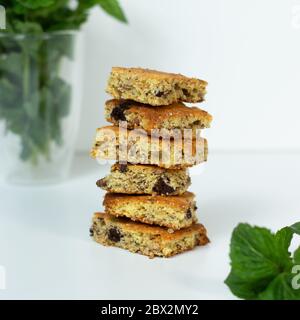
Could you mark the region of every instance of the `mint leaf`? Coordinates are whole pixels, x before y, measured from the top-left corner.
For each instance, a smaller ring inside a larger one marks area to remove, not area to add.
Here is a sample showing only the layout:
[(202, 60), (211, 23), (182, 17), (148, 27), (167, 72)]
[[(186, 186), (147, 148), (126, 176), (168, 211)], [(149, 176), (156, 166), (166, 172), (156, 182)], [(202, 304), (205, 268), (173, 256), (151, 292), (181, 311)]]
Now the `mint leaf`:
[(96, 1), (104, 11), (118, 20), (122, 22), (127, 23), (127, 19), (124, 13), (117, 0), (96, 0)]
[(55, 3), (55, 0), (17, 0), (17, 2), (21, 4), (23, 6), (29, 9), (35, 9), (42, 8), (50, 6)]
[[(240, 224), (233, 232), (231, 243), (231, 251), (230, 256), (232, 260), (232, 266), (235, 267), (236, 274), (242, 278), (245, 277), (251, 281), (261, 280), (262, 277), (267, 278), (272, 277), (277, 274), (279, 270), (276, 257), (274, 253), (274, 236), (267, 228), (252, 227), (247, 224)], [(248, 271), (246, 276), (244, 273), (246, 267)]]
[(38, 92), (35, 92), (29, 97), (28, 101), (25, 101), (23, 107), (28, 117), (32, 119), (36, 119), (38, 115), (39, 110), (40, 96)]
[(249, 299), (254, 299), (257, 295), (257, 293), (262, 291), (267, 285), (279, 272), (279, 267), (274, 256), (274, 236), (268, 229), (256, 227), (252, 227), (247, 224), (239, 224), (234, 230), (232, 235), (230, 249), (230, 254), (232, 270), (229, 277), (225, 281), (232, 291), (235, 294), (239, 297)]
[(1, 91), (0, 98), (0, 119), (1, 117), (5, 118), (6, 116), (6, 112), (11, 111), (9, 110), (15, 109), (15, 105), (14, 104), (16, 101), (16, 88), (14, 84), (10, 79), (6, 78), (0, 78), (0, 93)]
[(294, 252), (293, 256), (294, 264), (296, 265), (300, 265), (300, 247)]
[(69, 110), (71, 99), (71, 86), (60, 78), (57, 78), (52, 81), (51, 87), (51, 91), (56, 93), (55, 94), (55, 95), (52, 102), (56, 108), (55, 112), (59, 114), (61, 117), (65, 117), (69, 114)]
[(231, 269), (230, 273), (225, 282), (233, 293), (237, 296), (244, 299), (273, 299), (300, 298), (299, 293), (294, 290), (291, 285), (292, 276), (291, 271), (295, 261), (299, 261), (300, 249), (296, 250), (292, 259), (289, 249), (293, 235), (300, 232), (300, 224), (298, 223), (290, 227), (286, 227), (280, 230), (275, 234), (266, 228), (254, 227), (247, 224), (239, 224), (234, 230), (232, 235), (230, 247)]
[(277, 232), (275, 235), (274, 249), (274, 253), (276, 256), (280, 266), (281, 271), (282, 270), (288, 270), (291, 268), (292, 264), (291, 254), (288, 250), (291, 244), (294, 232), (293, 231), (290, 227), (285, 227)]
[[(74, 59), (74, 38), (71, 32), (57, 37), (43, 37), (45, 32), (49, 33), (53, 31), (68, 30), (78, 30), (87, 19), (90, 11), (94, 7), (99, 6), (107, 13), (119, 20), (125, 22), (126, 18), (117, 0), (80, 0), (74, 1), (71, 7), (71, 0), (17, 0), (2, 2), (6, 9), (6, 30), (0, 30), (0, 33), (6, 33), (7, 37), (0, 37), (0, 119), (4, 123), (6, 131), (18, 135), (21, 141), (21, 159), (35, 163), (42, 157), (50, 158), (50, 147), (54, 144), (63, 144), (63, 119), (70, 114), (72, 87), (60, 78), (60, 68), (63, 58)], [(14, 33), (23, 35), (19, 37), (9, 36)]]
[(251, 300), (256, 298), (260, 291), (264, 289), (267, 285), (268, 281), (264, 283), (262, 282), (259, 284), (251, 282), (246, 281), (238, 276), (233, 269), (232, 269), (230, 273), (225, 281), (225, 283), (230, 289), (232, 293), (236, 296), (240, 298)]
[[(14, 53), (12, 53), (8, 55), (4, 55), (0, 56), (0, 71), (4, 71), (12, 75), (17, 75), (22, 69), (22, 56), (18, 53), (12, 52)], [(7, 78), (3, 78), (3, 81), (7, 80)], [(2, 90), (1, 93), (2, 95)]]
[(43, 30), (40, 24), (33, 22), (25, 22), (17, 20), (16, 22), (15, 20), (14, 26), (15, 32), (19, 33), (32, 34), (40, 34), (44, 31)]
[(293, 230), (294, 234), (295, 233), (299, 235), (300, 235), (300, 222), (299, 222), (297, 223), (296, 223), (289, 227)]
[(259, 294), (258, 298), (261, 300), (300, 300), (300, 289), (298, 290), (293, 289), (291, 283), (292, 285), (292, 275), (289, 273), (281, 273), (270, 283), (266, 289), (266, 290)]

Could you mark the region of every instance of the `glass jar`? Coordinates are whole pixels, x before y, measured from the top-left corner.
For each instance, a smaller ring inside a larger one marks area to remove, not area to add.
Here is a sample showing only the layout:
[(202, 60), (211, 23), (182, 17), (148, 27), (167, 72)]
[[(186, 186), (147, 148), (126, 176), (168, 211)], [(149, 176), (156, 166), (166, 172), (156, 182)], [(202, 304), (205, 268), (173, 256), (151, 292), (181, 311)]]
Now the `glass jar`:
[(5, 168), (4, 174), (8, 182), (28, 184), (57, 182), (67, 178), (73, 158), (79, 119), (81, 96), (81, 48), (80, 33), (73, 31), (65, 31), (61, 32), (45, 33), (39, 35), (28, 35), (0, 33), (0, 149), (1, 157), (0, 162)]

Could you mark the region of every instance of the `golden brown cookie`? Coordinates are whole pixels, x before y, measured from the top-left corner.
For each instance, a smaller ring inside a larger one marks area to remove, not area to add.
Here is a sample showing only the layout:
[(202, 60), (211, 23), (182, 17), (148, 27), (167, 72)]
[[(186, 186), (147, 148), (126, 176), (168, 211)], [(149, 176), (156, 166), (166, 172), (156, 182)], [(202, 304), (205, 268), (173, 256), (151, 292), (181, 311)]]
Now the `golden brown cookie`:
[(154, 129), (169, 131), (170, 135), (174, 135), (173, 132), (178, 132), (183, 134), (182, 130), (187, 129), (191, 129), (194, 133), (198, 130), (210, 127), (210, 124), (212, 120), (212, 116), (207, 112), (196, 107), (188, 107), (181, 103), (176, 103), (166, 106), (155, 107), (129, 100), (123, 100), (113, 99), (106, 102), (105, 107), (105, 116), (107, 121), (112, 123), (115, 125), (121, 124), (122, 125), (125, 120), (128, 129), (143, 129), (149, 134), (154, 133)]
[(94, 213), (93, 221), (90, 233), (97, 242), (107, 246), (113, 246), (123, 248), (135, 253), (139, 253), (148, 256), (152, 258), (156, 256), (161, 257), (169, 257), (185, 251), (190, 250), (199, 245), (200, 246), (206, 245), (209, 241), (206, 230), (202, 224), (195, 224), (190, 227), (170, 233), (164, 228), (155, 226), (151, 226), (129, 220), (125, 218), (117, 218), (108, 214), (100, 213)]
[(138, 130), (127, 130), (113, 126), (108, 126), (97, 129), (94, 146), (91, 151), (91, 156), (100, 160), (115, 160), (121, 163), (146, 164), (157, 165), (166, 168), (183, 168), (192, 166), (207, 160), (207, 154), (208, 152), (206, 139), (201, 138), (195, 139), (163, 139), (158, 137), (154, 138), (149, 136)]
[(167, 169), (149, 165), (117, 164), (112, 165), (110, 174), (104, 178), (97, 181), (97, 186), (107, 191), (115, 193), (133, 194), (172, 195), (182, 194), (187, 190), (190, 184), (190, 178), (187, 169)]
[(174, 196), (164, 196), (156, 195), (158, 196), (144, 195), (129, 195), (112, 193), (108, 193), (105, 195), (103, 204), (105, 208), (105, 212), (115, 216), (124, 216), (134, 221), (137, 221), (149, 224), (153, 224), (169, 228), (175, 230), (190, 226), (197, 221), (195, 195), (190, 192), (183, 193), (185, 194)]
[(166, 105), (181, 101), (194, 103), (203, 101), (206, 91), (207, 82), (205, 81), (194, 78), (189, 78), (180, 74), (175, 74), (140, 68), (133, 68), (113, 67), (109, 78), (106, 91), (117, 99), (129, 99), (155, 106)]

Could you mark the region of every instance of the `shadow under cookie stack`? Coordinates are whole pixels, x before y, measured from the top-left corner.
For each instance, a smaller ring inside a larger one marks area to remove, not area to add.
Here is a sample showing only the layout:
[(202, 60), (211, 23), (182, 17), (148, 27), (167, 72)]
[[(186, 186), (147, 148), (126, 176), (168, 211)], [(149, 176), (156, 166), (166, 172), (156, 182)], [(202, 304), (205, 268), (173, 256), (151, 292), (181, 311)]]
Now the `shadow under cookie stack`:
[[(115, 98), (105, 103), (105, 118), (114, 125), (98, 128), (91, 156), (98, 160), (115, 160), (109, 175), (97, 181), (97, 186), (107, 191), (104, 200), (105, 213), (95, 212), (90, 232), (96, 242), (110, 246), (115, 246), (152, 257), (169, 257), (209, 242), (205, 227), (197, 222), (195, 195), (187, 190), (191, 183), (188, 167), (207, 161), (207, 141), (199, 135), (200, 129), (209, 128), (213, 116), (198, 108), (185, 106), (183, 102), (192, 103), (203, 102), (207, 84), (205, 81), (180, 75), (137, 68), (127, 68), (113, 67), (108, 81), (107, 92)], [(169, 146), (168, 158), (163, 156)], [(164, 137), (169, 137), (164, 144)]]

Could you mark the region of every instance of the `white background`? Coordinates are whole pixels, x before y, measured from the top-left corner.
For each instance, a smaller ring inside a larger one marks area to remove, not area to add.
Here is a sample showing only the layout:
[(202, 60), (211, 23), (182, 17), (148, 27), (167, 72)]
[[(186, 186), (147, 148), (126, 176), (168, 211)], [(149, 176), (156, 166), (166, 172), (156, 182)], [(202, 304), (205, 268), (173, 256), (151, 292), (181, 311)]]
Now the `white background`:
[[(223, 283), (230, 270), (229, 247), (232, 230), (240, 221), (267, 227), (275, 231), (299, 220), (300, 160), (300, 128), (300, 0), (123, 0), (122, 4), (130, 22), (128, 26), (117, 22), (99, 10), (94, 10), (84, 28), (86, 53), (82, 113), (77, 148), (81, 153), (76, 156), (69, 179), (61, 184), (45, 186), (16, 186), (0, 182), (0, 264), (6, 269), (6, 290), (0, 290), (0, 299), (133, 299), (231, 299), (235, 298)], [(208, 246), (168, 259), (151, 259), (122, 250), (100, 246), (89, 238), (88, 234), (92, 213), (102, 209), (103, 191), (96, 187), (95, 181), (107, 174), (109, 168), (100, 166), (88, 156), (96, 127), (104, 124), (103, 105), (108, 96), (103, 92), (110, 69), (114, 65), (139, 66), (181, 73), (202, 78), (209, 82), (207, 101), (200, 105), (215, 117), (211, 130), (206, 130), (211, 153), (202, 175), (198, 174), (202, 166), (192, 168), (192, 191), (196, 193), (199, 220), (206, 226), (211, 242)]]
[[(266, 226), (274, 231), (299, 221), (300, 155), (268, 154), (215, 153), (211, 154), (202, 175), (197, 174), (203, 169), (202, 164), (191, 169), (192, 184), (190, 190), (196, 193), (199, 220), (206, 226), (211, 243), (204, 247), (198, 247), (191, 251), (166, 259), (158, 258), (152, 259), (117, 248), (102, 246), (91, 240), (88, 232), (93, 211), (100, 210), (104, 194), (94, 183), (97, 179), (106, 175), (110, 168), (96, 164), (85, 155), (76, 157), (70, 179), (59, 185), (18, 187), (7, 184), (0, 184), (0, 264), (6, 268), (6, 290), (0, 290), (0, 299), (235, 299), (224, 282), (230, 271), (229, 248), (231, 233), (238, 223), (247, 222), (253, 225)], [(295, 237), (295, 246), (299, 246), (299, 237)]]
[(78, 141), (78, 150), (88, 150), (91, 145), (96, 127), (104, 124), (103, 113), (103, 105), (108, 96), (104, 93), (107, 77), (112, 66), (139, 66), (180, 73), (205, 79), (209, 82), (207, 101), (199, 105), (214, 116), (212, 128), (206, 132), (211, 150), (225, 150), (238, 149), (257, 150), (300, 149), (300, 124), (300, 0), (162, 0), (123, 0), (121, 3), (128, 18), (129, 25), (120, 24), (97, 8), (92, 12), (88, 24), (84, 26), (85, 42), (85, 54), (84, 95), (83, 99), (81, 123)]

